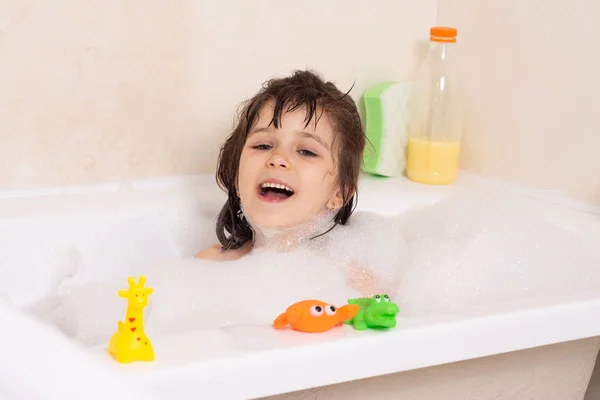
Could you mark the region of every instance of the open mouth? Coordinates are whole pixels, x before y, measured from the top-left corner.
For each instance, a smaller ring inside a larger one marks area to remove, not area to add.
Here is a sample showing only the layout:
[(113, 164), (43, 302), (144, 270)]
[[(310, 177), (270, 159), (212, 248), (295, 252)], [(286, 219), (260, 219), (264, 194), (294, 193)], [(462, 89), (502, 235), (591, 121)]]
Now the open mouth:
[(259, 198), (265, 201), (272, 202), (281, 202), (286, 200), (293, 196), (295, 192), (292, 188), (287, 185), (279, 183), (273, 182), (263, 182), (257, 189)]

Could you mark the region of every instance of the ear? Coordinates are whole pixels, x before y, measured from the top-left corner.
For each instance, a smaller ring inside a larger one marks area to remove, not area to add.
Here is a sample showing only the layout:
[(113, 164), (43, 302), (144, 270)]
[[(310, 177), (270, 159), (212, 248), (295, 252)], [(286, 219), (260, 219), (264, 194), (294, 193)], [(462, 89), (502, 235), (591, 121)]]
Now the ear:
[(118, 296), (123, 298), (127, 298), (128, 296), (128, 291), (126, 290), (120, 289), (122, 290), (118, 290)]
[(343, 197), (341, 191), (337, 187), (333, 195), (331, 196), (326, 205), (328, 209), (333, 211), (334, 210), (341, 208), (343, 205)]

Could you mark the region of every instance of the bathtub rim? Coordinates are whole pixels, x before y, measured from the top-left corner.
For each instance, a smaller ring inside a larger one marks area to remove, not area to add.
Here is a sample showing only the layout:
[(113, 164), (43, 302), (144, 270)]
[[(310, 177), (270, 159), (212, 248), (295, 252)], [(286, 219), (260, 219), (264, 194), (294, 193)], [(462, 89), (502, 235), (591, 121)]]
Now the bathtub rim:
[[(157, 355), (157, 360), (150, 364), (115, 365), (145, 387), (151, 386), (160, 392), (177, 393), (185, 399), (185, 393), (203, 393), (217, 395), (221, 398), (259, 398), (440, 365), (560, 343), (600, 336), (600, 293), (586, 292), (552, 300), (533, 299), (513, 304), (506, 304), (488, 311), (477, 310), (469, 314), (420, 318), (398, 318), (398, 328), (385, 332), (358, 332), (347, 326), (342, 327), (343, 336), (332, 340), (328, 335), (316, 336), (307, 344), (301, 334), (289, 331), (281, 333), (296, 337), (289, 346), (251, 351), (234, 351), (230, 348), (214, 349), (210, 351), (222, 351), (222, 355), (192, 362), (186, 361), (180, 342), (171, 347), (172, 354)], [(214, 330), (185, 333), (189, 337), (201, 343), (229, 333)], [(98, 357), (108, 357), (104, 345), (90, 350)], [(175, 343), (176, 337), (163, 336), (155, 338), (164, 343), (170, 339)], [(404, 353), (407, 357), (396, 357), (396, 353)], [(172, 359), (163, 364), (164, 357)], [(300, 368), (303, 374), (293, 373)], [(263, 327), (265, 333), (272, 327)]]

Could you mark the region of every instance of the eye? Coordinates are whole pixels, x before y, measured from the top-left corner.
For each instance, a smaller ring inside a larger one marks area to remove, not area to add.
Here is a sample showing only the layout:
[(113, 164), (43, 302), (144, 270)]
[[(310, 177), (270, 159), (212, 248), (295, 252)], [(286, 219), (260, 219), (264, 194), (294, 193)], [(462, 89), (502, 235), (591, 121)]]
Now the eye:
[(388, 294), (384, 295), (384, 301), (386, 302), (390, 302), (390, 299), (388, 295), (386, 295)]
[(323, 309), (321, 306), (317, 305), (310, 307), (310, 314), (315, 317), (318, 317), (322, 315), (323, 313)]
[(251, 147), (254, 149), (259, 150), (268, 150), (272, 147), (270, 145), (264, 144), (259, 144)]
[(325, 308), (325, 311), (328, 316), (332, 316), (336, 314), (336, 309), (335, 307), (331, 305), (327, 305)]
[(381, 296), (379, 295), (375, 295), (374, 298), (376, 302), (381, 302)]
[(318, 155), (313, 152), (309, 150), (303, 149), (305, 150), (300, 150), (299, 153), (304, 156), (311, 157), (315, 157)]

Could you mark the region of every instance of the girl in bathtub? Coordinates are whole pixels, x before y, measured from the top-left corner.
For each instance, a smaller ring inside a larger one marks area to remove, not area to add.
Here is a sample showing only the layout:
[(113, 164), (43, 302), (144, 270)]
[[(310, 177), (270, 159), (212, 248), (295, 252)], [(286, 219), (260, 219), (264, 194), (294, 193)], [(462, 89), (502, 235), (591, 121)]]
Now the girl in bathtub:
[[(227, 194), (227, 199), (217, 219), (216, 234), (220, 243), (205, 249), (197, 254), (196, 258), (222, 261), (238, 260), (254, 249), (267, 248), (278, 251), (284, 251), (323, 236), (338, 225), (347, 225), (356, 205), (358, 181), (366, 138), (356, 104), (348, 94), (341, 91), (331, 82), (326, 82), (310, 71), (297, 71), (292, 76), (270, 80), (255, 96), (245, 103), (237, 125), (222, 147), (218, 158), (217, 179), (220, 186)], [(361, 286), (364, 293), (375, 290), (372, 274), (360, 260), (349, 260), (348, 276), (353, 286)]]

